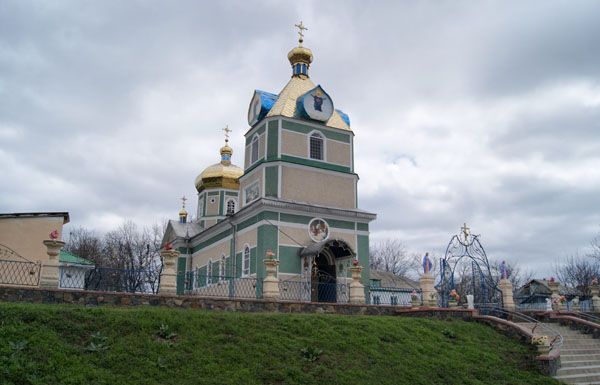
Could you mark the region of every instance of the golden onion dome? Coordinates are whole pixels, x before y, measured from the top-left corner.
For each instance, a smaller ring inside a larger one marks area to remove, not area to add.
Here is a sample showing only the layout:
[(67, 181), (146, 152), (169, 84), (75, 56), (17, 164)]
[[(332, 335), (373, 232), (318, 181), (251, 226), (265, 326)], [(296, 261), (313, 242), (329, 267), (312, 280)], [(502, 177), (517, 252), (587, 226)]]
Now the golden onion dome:
[(288, 59), (292, 66), (298, 63), (303, 63), (309, 65), (312, 63), (313, 57), (312, 51), (308, 48), (301, 46), (297, 46), (292, 49), (288, 54)]
[(244, 173), (243, 169), (231, 163), (231, 157), (234, 151), (227, 144), (220, 149), (221, 157), (221, 162), (210, 166), (201, 172), (195, 181), (195, 186), (198, 192), (200, 192), (207, 188), (218, 188), (239, 189), (239, 179)]

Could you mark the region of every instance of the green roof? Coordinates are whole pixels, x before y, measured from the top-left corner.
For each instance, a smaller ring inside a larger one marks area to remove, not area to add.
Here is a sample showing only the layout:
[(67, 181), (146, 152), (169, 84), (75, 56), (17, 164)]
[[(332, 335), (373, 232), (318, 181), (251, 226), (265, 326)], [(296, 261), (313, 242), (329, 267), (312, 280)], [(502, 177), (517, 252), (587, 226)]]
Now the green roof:
[(84, 265), (94, 265), (94, 263), (90, 261), (63, 250), (61, 250), (59, 256), (59, 262), (66, 263)]

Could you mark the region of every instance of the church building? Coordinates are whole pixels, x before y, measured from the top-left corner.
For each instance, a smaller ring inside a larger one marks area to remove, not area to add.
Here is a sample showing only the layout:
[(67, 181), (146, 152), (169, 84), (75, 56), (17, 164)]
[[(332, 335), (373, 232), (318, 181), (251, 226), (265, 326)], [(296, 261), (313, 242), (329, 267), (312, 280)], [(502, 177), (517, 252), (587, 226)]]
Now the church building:
[(261, 281), (265, 276), (264, 260), (271, 251), (279, 261), (277, 276), (281, 282), (304, 283), (309, 290), (289, 299), (334, 302), (344, 301), (340, 293), (325, 292), (324, 286), (349, 282), (349, 269), (355, 258), (362, 267), (362, 284), (369, 284), (369, 224), (377, 215), (358, 209), (357, 183), (359, 178), (354, 169), (354, 136), (348, 115), (335, 107), (332, 98), (321, 85), (315, 85), (308, 74), (313, 58), (311, 50), (303, 46), (303, 24), (299, 23), (299, 44), (287, 54), (292, 72), (290, 81), (276, 94), (256, 89), (250, 101), (242, 169), (232, 163), (233, 150), (226, 141), (220, 152), (221, 160), (200, 173), (195, 182), (198, 193), (196, 217), (189, 222), (185, 204), (178, 221), (170, 221), (163, 239), (163, 245), (169, 244), (179, 251), (177, 288), (179, 293), (200, 293), (207, 288), (219, 284), (226, 286), (247, 277)]

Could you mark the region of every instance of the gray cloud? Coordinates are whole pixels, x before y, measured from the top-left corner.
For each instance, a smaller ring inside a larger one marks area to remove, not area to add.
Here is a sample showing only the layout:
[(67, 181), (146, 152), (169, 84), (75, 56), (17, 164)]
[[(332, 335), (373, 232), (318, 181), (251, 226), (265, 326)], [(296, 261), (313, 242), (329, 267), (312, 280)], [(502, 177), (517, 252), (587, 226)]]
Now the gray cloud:
[(518, 260), (548, 276), (554, 258), (583, 249), (600, 228), (597, 199), (600, 188), (599, 129), (600, 93), (600, 53), (600, 4), (590, 1), (474, 2), (307, 2), (295, 4), (274, 1), (201, 3), (197, 2), (66, 2), (39, 3), (3, 1), (0, 10), (0, 211), (69, 210), (74, 224), (105, 231), (127, 217), (147, 224), (177, 215), (179, 195), (196, 196), (192, 181), (203, 168), (218, 161), (222, 125), (233, 127), (234, 162), (241, 164), (247, 105), (255, 87), (277, 93), (290, 77), (286, 54), (296, 41), (292, 25), (301, 18), (309, 27), (305, 41), (315, 54), (310, 76), (333, 96), (336, 106), (349, 113), (354, 128), (361, 208), (380, 214), (372, 228), (374, 237), (398, 236), (413, 250), (443, 252), (447, 242), (464, 221), (471, 223), (491, 255)]

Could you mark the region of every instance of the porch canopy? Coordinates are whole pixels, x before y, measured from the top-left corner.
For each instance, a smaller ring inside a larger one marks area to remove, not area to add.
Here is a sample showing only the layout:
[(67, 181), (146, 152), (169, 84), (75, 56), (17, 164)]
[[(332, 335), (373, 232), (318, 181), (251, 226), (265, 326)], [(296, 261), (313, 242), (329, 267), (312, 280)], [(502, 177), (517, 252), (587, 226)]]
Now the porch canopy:
[(356, 255), (352, 249), (344, 240), (338, 239), (329, 239), (331, 240), (326, 240), (312, 244), (301, 249), (299, 253), (300, 257), (312, 256), (316, 256), (324, 250), (327, 249), (333, 254), (336, 259)]

